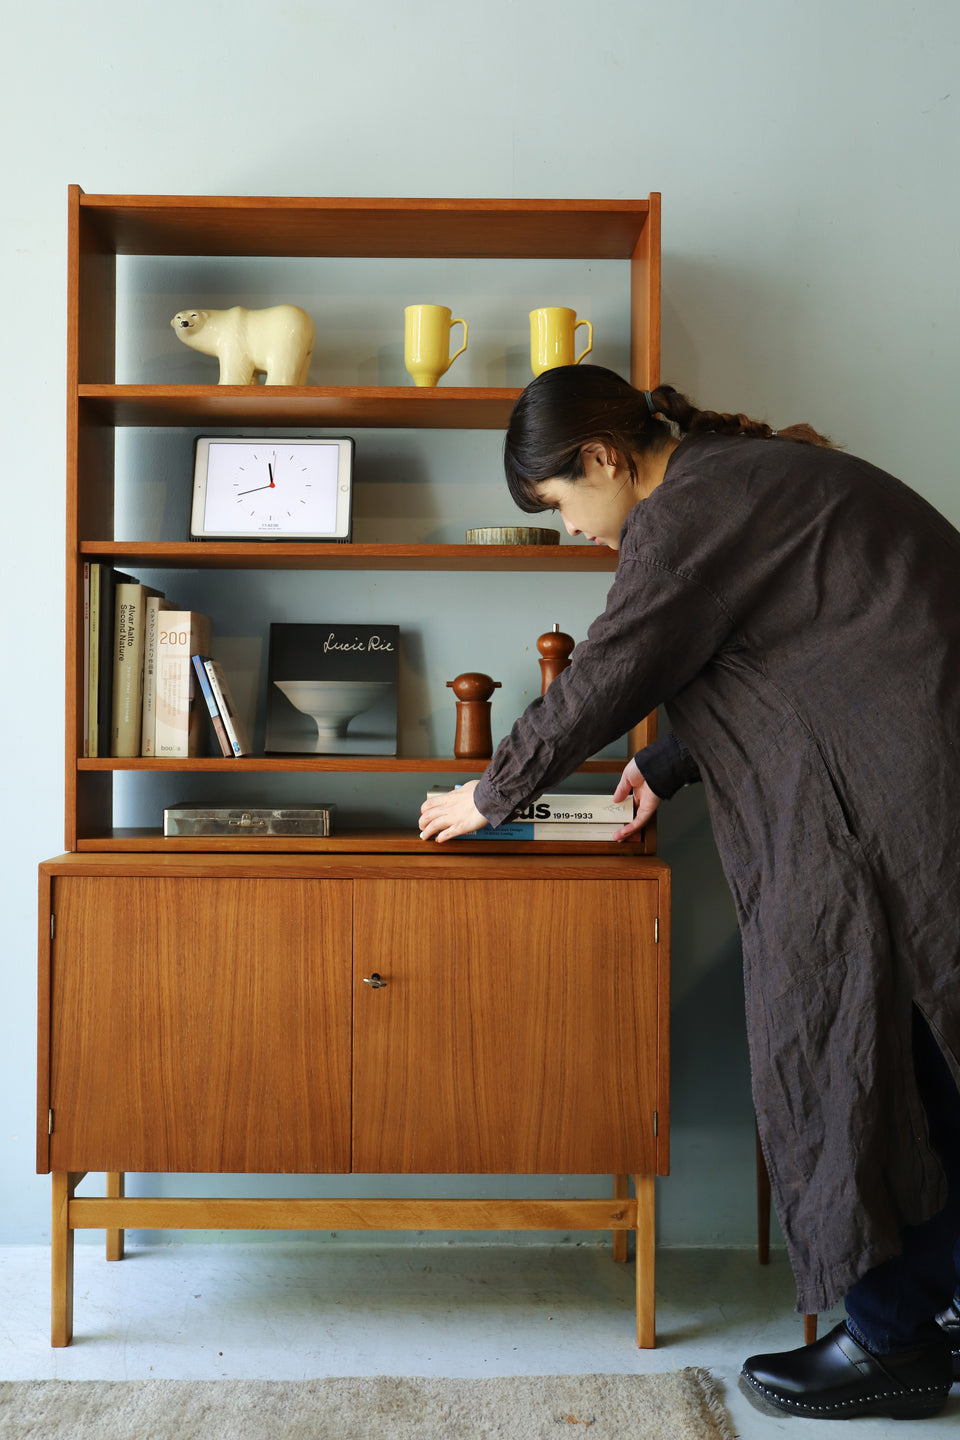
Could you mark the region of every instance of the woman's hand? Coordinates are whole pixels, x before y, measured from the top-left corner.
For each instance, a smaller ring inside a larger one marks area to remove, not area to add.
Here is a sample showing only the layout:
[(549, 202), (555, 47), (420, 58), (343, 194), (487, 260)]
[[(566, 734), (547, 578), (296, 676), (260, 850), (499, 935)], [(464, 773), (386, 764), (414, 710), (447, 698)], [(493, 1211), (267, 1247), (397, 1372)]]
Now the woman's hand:
[(617, 841), (621, 841), (630, 837), (644, 827), (653, 815), (661, 802), (661, 798), (650, 789), (632, 758), (623, 771), (613, 796), (615, 802), (623, 801), (632, 791), (635, 803), (635, 812), (634, 819), (619, 830), (613, 838)]
[(473, 832), (488, 823), (473, 803), (473, 793), (478, 782), (474, 780), (441, 795), (429, 797), (422, 805), (420, 819), (420, 839), (435, 839), (441, 843), (461, 835)]

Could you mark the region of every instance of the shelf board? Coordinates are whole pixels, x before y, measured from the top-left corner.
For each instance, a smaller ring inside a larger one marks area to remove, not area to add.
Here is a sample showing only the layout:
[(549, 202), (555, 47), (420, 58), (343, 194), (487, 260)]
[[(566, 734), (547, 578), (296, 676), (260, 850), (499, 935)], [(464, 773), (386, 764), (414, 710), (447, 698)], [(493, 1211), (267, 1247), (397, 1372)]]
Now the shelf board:
[(515, 546), (340, 543), (185, 541), (181, 542), (113, 541), (88, 540), (80, 543), (80, 555), (122, 566), (137, 566), (155, 569), (344, 570), (442, 571), (538, 571), (576, 573), (615, 570), (618, 553), (605, 547), (582, 545)]
[(644, 839), (623, 842), (601, 841), (482, 841), (463, 839), (439, 845), (432, 841), (421, 841), (414, 830), (374, 830), (348, 831), (325, 837), (165, 837), (157, 829), (118, 829), (99, 835), (85, 837), (77, 843), (80, 851), (188, 852), (193, 853), (247, 853), (410, 854), (434, 857), (439, 853), (446, 855), (511, 854), (607, 855), (614, 854), (643, 855)]
[(305, 386), (299, 387), (255, 385), (240, 386), (211, 384), (195, 385), (143, 385), (79, 384), (76, 390), (84, 416), (113, 427), (255, 426), (336, 427), (503, 430), (521, 390), (514, 388), (477, 387), (355, 386), (329, 387)]
[[(297, 755), (293, 756), (252, 756), (238, 759), (220, 756), (173, 759), (147, 758), (79, 758), (77, 764), (78, 771), (164, 771), (172, 773), (207, 773), (223, 771), (238, 773), (414, 773), (479, 774), (487, 768), (488, 760), (464, 760), (449, 756), (431, 757)], [(585, 761), (575, 773), (586, 774), (619, 774), (627, 762), (626, 753), (623, 758), (603, 758)]]
[(80, 195), (80, 212), (107, 252), (144, 255), (297, 256), (348, 256), (386, 258), (631, 258), (647, 222), (649, 200), (453, 199), (203, 196)]

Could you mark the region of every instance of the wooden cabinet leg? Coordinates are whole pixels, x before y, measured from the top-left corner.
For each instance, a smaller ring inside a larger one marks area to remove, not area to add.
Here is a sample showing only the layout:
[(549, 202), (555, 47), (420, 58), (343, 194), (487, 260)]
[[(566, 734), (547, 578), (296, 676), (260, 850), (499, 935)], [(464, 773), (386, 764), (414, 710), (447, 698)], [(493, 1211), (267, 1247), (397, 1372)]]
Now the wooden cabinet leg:
[[(623, 1263), (627, 1261), (628, 1255), (628, 1233), (626, 1229), (614, 1231), (612, 1235), (612, 1255), (615, 1262)], [(613, 1196), (617, 1200), (629, 1198), (629, 1175), (614, 1175), (613, 1180)]]
[(656, 1343), (655, 1332), (655, 1179), (653, 1175), (634, 1176), (637, 1210), (636, 1253), (636, 1297), (638, 1346), (642, 1348), (654, 1348)]
[(804, 1343), (808, 1345), (813, 1343), (817, 1340), (818, 1317), (816, 1313), (810, 1314), (808, 1313), (803, 1315)]
[(68, 1208), (78, 1181), (78, 1176), (65, 1172), (53, 1172), (52, 1177), (51, 1291), (52, 1304), (51, 1327), (51, 1346), (62, 1347), (70, 1344), (73, 1334), (73, 1303), (74, 1233), (69, 1224)]
[[(106, 1230), (106, 1261), (115, 1261), (122, 1260), (124, 1255), (124, 1243), (125, 1231), (120, 1228), (111, 1228)], [(106, 1177), (106, 1198), (111, 1199), (123, 1199), (125, 1192), (125, 1175), (121, 1172), (107, 1172)]]

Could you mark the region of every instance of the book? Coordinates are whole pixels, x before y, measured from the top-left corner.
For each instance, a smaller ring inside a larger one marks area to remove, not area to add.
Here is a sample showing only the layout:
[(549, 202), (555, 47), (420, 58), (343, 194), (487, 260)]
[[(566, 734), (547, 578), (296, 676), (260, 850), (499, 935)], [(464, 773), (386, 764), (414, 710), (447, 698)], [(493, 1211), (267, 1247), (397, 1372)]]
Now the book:
[(98, 753), (99, 650), (99, 627), (101, 563), (91, 561), (90, 570), (89, 635), (87, 648), (88, 652), (87, 743), (87, 754), (91, 757), (96, 757)]
[(549, 841), (570, 840), (595, 842), (602, 841), (612, 841), (625, 822), (612, 823), (594, 822), (515, 822), (507, 820), (497, 827), (485, 826), (475, 832), (452, 837), (454, 840), (515, 841), (545, 840)]
[[(91, 755), (104, 757), (109, 755), (112, 747), (114, 644), (115, 616), (115, 594), (117, 585), (123, 583), (135, 583), (134, 577), (102, 562), (99, 567), (98, 622), (96, 657), (97, 681), (96, 712), (97, 741), (95, 750), (91, 750)], [(94, 666), (94, 653), (91, 649), (91, 671)]]
[(232, 693), (221, 665), (213, 657), (205, 656), (203, 662), (207, 677), (231, 748), (227, 753), (232, 753), (236, 758), (252, 753), (252, 747), (245, 727), (239, 717)]
[(120, 758), (140, 757), (141, 752), (144, 642), (145, 638), (145, 600), (151, 588), (135, 581), (117, 582), (115, 593), (114, 656), (112, 683), (111, 755)]
[[(536, 800), (514, 811), (504, 824), (531, 822), (539, 825), (572, 824), (606, 824), (618, 828), (634, 819), (634, 808), (632, 795), (616, 803), (612, 798), (612, 792), (604, 794), (544, 793)], [(449, 793), (451, 787), (435, 786), (428, 791), (428, 797)]]
[(227, 735), (215, 695), (214, 695), (204, 661), (204, 657), (196, 653), (191, 657), (198, 683), (209, 714), (222, 755), (230, 758), (233, 754), (231, 743)]
[(268, 753), (347, 755), (397, 755), (398, 671), (399, 627), (395, 625), (324, 623), (273, 623), (270, 632), (265, 748)]
[(198, 686), (191, 658), (194, 654), (207, 652), (210, 644), (210, 623), (208, 617), (192, 611), (171, 610), (158, 613), (156, 685), (156, 720), (155, 751), (157, 758), (184, 758), (200, 755), (205, 731), (203, 721), (206, 707), (196, 704)]
[(585, 824), (612, 824), (618, 826), (630, 822), (634, 816), (634, 807), (632, 795), (617, 803), (612, 799), (612, 792), (604, 794), (543, 794), (536, 800), (517, 810), (509, 817), (510, 821), (530, 821), (540, 824), (574, 823)]
[(144, 758), (154, 756), (156, 752), (156, 671), (158, 618), (161, 610), (168, 611), (175, 608), (172, 602), (159, 595), (147, 594), (145, 606), (145, 631), (144, 648), (141, 754)]
[(90, 711), (90, 576), (91, 566), (90, 562), (83, 562), (82, 618), (83, 656), (82, 681), (82, 719), (81, 752), (84, 757), (89, 756), (90, 727), (89, 723)]

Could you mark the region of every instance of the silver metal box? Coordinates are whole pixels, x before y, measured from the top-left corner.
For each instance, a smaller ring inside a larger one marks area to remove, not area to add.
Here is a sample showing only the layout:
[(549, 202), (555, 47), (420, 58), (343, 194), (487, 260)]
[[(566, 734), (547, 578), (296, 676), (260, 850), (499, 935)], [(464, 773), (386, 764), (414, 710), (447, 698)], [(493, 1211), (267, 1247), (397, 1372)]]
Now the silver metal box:
[(231, 807), (181, 803), (165, 809), (163, 831), (164, 837), (181, 836), (328, 836), (330, 832), (332, 805), (304, 804), (294, 807), (276, 808), (265, 806)]

